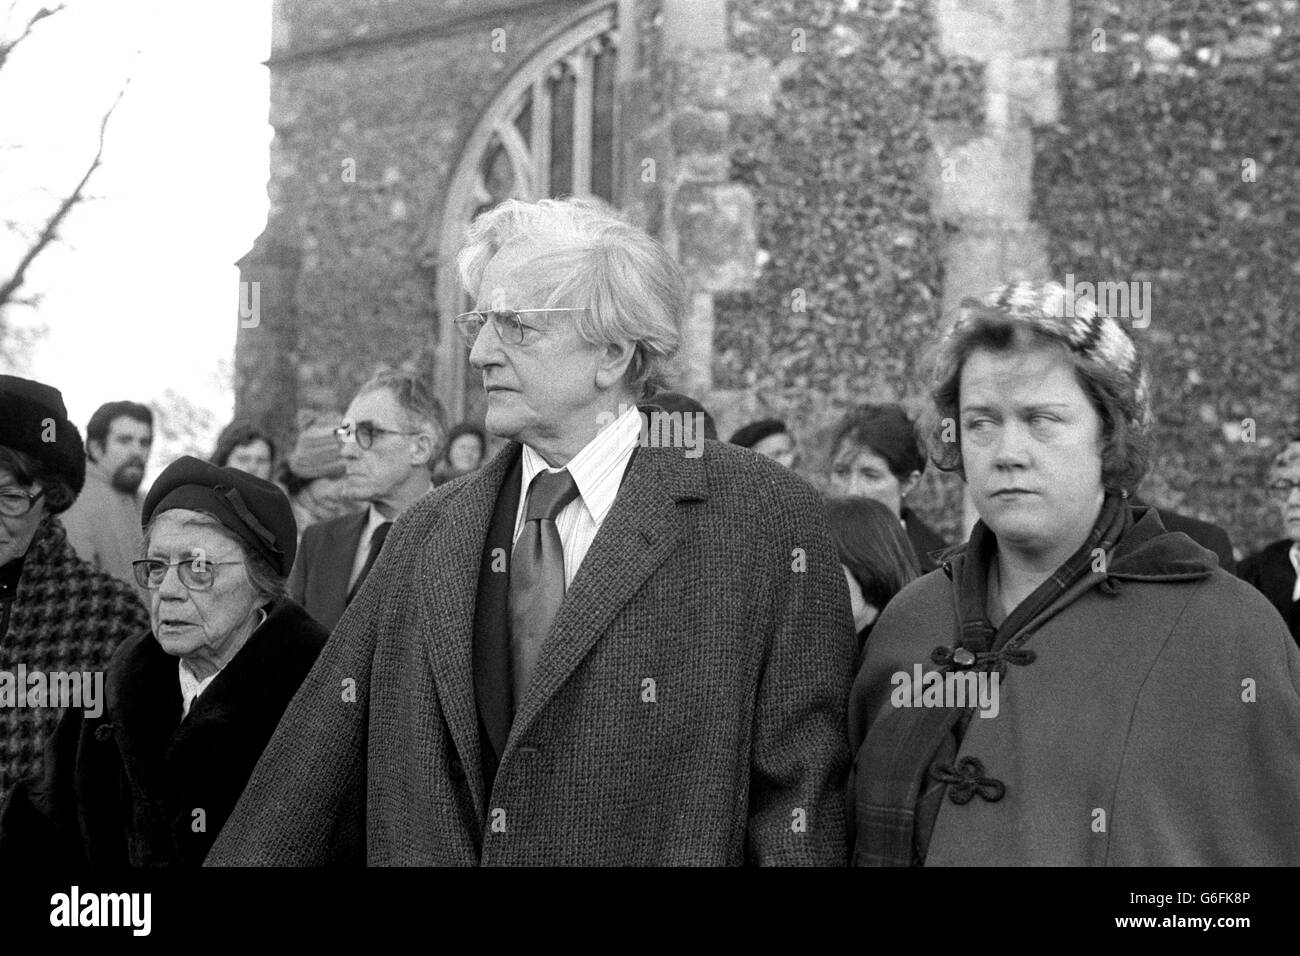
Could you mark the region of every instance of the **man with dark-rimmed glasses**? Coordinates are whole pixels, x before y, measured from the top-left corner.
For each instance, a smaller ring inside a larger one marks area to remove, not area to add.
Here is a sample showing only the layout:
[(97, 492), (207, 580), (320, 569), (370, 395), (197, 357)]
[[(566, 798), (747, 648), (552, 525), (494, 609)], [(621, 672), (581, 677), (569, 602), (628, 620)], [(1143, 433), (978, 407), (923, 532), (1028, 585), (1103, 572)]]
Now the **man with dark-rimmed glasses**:
[(406, 374), (383, 373), (369, 380), (353, 399), (335, 433), (346, 468), (346, 490), (365, 510), (306, 528), (288, 586), (291, 596), (331, 631), (370, 573), (393, 521), (432, 487), (429, 466), (440, 455), (447, 431), (441, 405), (426, 382)]

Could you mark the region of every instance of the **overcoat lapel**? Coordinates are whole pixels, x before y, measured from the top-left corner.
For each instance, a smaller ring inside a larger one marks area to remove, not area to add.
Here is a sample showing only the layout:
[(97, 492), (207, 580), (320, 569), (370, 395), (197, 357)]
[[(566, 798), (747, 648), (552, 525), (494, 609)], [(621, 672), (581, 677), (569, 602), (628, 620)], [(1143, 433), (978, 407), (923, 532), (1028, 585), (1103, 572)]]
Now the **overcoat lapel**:
[(677, 546), (683, 528), (678, 502), (704, 499), (708, 495), (702, 458), (686, 458), (681, 448), (640, 447), (629, 465), (627, 474), (613, 506), (592, 543), (563, 601), (523, 701), (519, 702), (506, 749), (507, 754), (528, 731), (529, 726), (607, 630), (612, 620)]
[(473, 627), (482, 551), (502, 481), (520, 452), (520, 445), (511, 443), (448, 497), (439, 510), (441, 519), (428, 533), (428, 540), (423, 549), (417, 587), (427, 653), (439, 699), (449, 731), (466, 772), (477, 815), (486, 817), (484, 786), (473, 675)]
[(521, 456), (517, 456), (502, 482), (484, 546), (479, 573), (473, 636), (473, 666), (477, 708), (493, 753), (483, 752), (485, 786), (488, 790), (506, 745), (513, 712), (512, 689), (510, 681), (509, 581), (508, 560), (501, 562), (498, 558), (512, 554), (514, 529), (521, 492), (522, 477)]

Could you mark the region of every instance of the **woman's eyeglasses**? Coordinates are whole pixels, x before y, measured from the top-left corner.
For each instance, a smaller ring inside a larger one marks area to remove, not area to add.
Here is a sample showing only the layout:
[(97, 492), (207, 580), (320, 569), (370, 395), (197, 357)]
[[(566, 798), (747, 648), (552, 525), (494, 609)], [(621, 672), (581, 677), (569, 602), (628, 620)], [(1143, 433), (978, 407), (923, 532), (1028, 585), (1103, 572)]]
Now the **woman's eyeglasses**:
[(365, 421), (354, 423), (344, 421), (344, 424), (335, 429), (333, 433), (339, 444), (343, 444), (354, 441), (363, 450), (371, 449), (377, 435), (388, 434), (410, 436), (417, 435), (421, 432), (401, 431), (381, 427), (370, 421)]
[(31, 511), (35, 504), (45, 493), (44, 489), (33, 493), (11, 488), (0, 490), (0, 515), (8, 517), (22, 517)]
[(529, 324), (525, 320), (537, 315), (552, 313), (586, 312), (586, 308), (553, 308), (542, 309), (515, 310), (509, 309), (474, 311), (464, 313), (456, 317), (454, 324), (469, 347), (473, 347), (480, 332), (489, 319), (493, 322), (496, 332), (504, 344), (520, 345), (524, 342), (524, 330), (543, 331), (541, 327)]
[(1273, 482), (1268, 485), (1268, 490), (1271, 496), (1278, 500), (1285, 500), (1289, 498), (1292, 492), (1300, 488), (1300, 481), (1294, 480), (1280, 479)]
[(134, 576), (138, 584), (143, 588), (155, 590), (161, 587), (166, 577), (169, 568), (175, 567), (180, 581), (190, 591), (206, 591), (211, 589), (215, 580), (214, 567), (245, 564), (241, 561), (215, 562), (200, 558), (192, 559), (174, 562), (165, 562), (155, 559), (141, 559), (132, 562)]

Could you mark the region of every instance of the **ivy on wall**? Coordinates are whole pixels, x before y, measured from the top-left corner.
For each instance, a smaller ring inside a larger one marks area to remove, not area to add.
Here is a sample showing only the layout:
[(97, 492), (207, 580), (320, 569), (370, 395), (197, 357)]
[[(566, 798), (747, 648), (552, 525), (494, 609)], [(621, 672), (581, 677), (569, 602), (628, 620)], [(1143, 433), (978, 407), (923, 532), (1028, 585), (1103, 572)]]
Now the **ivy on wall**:
[[(970, 119), (982, 114), (981, 80), (975, 66), (939, 55), (929, 3), (913, 0), (733, 0), (730, 38), (735, 51), (771, 60), (782, 78), (771, 117), (735, 117), (732, 179), (750, 186), (756, 199), (760, 256), (755, 291), (716, 298), (714, 387), (743, 390), (758, 397), (761, 412), (790, 420), (805, 448), (805, 472), (818, 479), (826, 457), (825, 432), (851, 403), (901, 400), (915, 413), (923, 403), (917, 363), (935, 338), (939, 314), (943, 229), (931, 212), (929, 122)], [(961, 512), (956, 481), (929, 475), (914, 504), (952, 535)]]
[(1047, 230), (1053, 271), (1092, 281), (1151, 282), (1149, 327), (1132, 332), (1151, 368), (1153, 404), (1157, 419), (1157, 455), (1144, 490), (1150, 499), (1224, 525), (1239, 550), (1249, 552), (1280, 536), (1276, 515), (1263, 490), (1265, 468), (1283, 440), (1300, 431), (1300, 322), (1296, 314), (1300, 293), (1300, 120), (1300, 3), (1226, 0), (1188, 4), (1123, 3), (1074, 0), (1070, 52), (1060, 63), (1061, 124), (1036, 136), (1034, 218)]

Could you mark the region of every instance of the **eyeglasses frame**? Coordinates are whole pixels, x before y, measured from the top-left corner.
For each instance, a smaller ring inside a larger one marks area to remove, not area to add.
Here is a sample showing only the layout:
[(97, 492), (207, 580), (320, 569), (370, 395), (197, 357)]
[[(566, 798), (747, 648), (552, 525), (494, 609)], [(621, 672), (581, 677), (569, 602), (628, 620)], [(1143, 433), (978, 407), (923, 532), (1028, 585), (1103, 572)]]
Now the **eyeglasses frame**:
[[(412, 437), (423, 433), (419, 431), (403, 431), (385, 428), (377, 425), (373, 421), (366, 420), (350, 425), (341, 425), (332, 430), (337, 443), (341, 446), (354, 441), (361, 450), (368, 450), (373, 447), (374, 441), (377, 434), (391, 434)], [(367, 431), (373, 434), (363, 444), (358, 429), (362, 424), (370, 426)]]
[(1290, 498), (1291, 494), (1298, 489), (1300, 489), (1300, 481), (1281, 479), (1267, 484), (1266, 489), (1270, 496), (1280, 501), (1285, 501)]
[(148, 570), (143, 571), (145, 580), (141, 581), (141, 568), (146, 565), (162, 565), (169, 570), (176, 567), (178, 580), (189, 591), (201, 593), (210, 591), (215, 583), (215, 574), (212, 582), (206, 586), (200, 587), (191, 585), (182, 574), (179, 569), (181, 565), (192, 567), (196, 560), (201, 560), (210, 567), (238, 565), (246, 564), (244, 560), (218, 562), (205, 559), (198, 559), (192, 558), (174, 562), (165, 562), (155, 558), (141, 558), (131, 562), (136, 581), (142, 588), (152, 591), (160, 589), (166, 581), (167, 573), (165, 572), (157, 584), (148, 584)]
[[(514, 346), (523, 345), (525, 330), (541, 332), (547, 330), (523, 322), (519, 317), (524, 315), (565, 312), (590, 312), (586, 307), (570, 307), (566, 308), (474, 310), (456, 315), (453, 323), (468, 347), (472, 348), (479, 334), (488, 321), (492, 321), (503, 343)], [(519, 330), (509, 339), (504, 335), (498, 322), (498, 316), (507, 317), (509, 328)], [(466, 330), (465, 324), (472, 321), (478, 323), (472, 335)]]
[(43, 488), (35, 493), (27, 492), (17, 488), (0, 489), (0, 497), (10, 495), (26, 497), (27, 501), (27, 505), (25, 509), (14, 514), (10, 514), (0, 509), (0, 515), (7, 517), (22, 517), (30, 513), (35, 506), (36, 502), (45, 495), (46, 489)]

